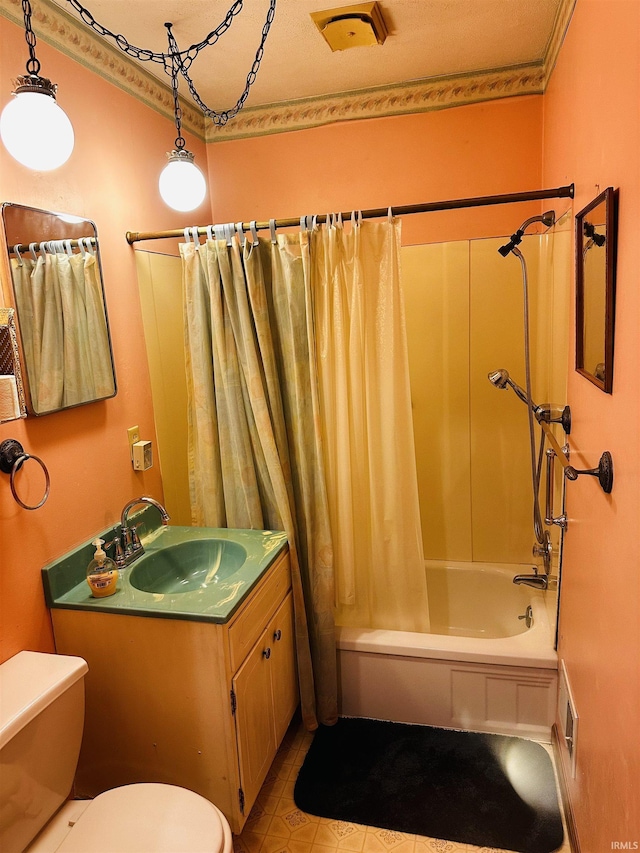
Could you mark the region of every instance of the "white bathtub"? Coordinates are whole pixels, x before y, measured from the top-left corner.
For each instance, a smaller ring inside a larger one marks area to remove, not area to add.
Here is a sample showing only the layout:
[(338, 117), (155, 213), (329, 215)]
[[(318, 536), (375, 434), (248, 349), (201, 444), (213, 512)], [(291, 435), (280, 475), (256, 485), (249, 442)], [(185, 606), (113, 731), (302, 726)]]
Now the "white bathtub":
[[(549, 741), (555, 714), (557, 678), (557, 660), (543, 592), (529, 587), (513, 585), (513, 576), (526, 570), (521, 566), (493, 566), (486, 564), (426, 562), (431, 628), (431, 634), (373, 629), (338, 628), (337, 639), (342, 714), (432, 725), (520, 735)], [(534, 621), (528, 629), (524, 616), (530, 605)]]

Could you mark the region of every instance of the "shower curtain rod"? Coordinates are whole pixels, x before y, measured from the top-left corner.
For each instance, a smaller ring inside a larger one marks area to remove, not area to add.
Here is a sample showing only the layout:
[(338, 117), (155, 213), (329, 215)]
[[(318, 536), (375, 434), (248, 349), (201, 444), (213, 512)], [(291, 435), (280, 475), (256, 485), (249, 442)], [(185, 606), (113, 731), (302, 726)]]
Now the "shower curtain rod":
[[(76, 248), (80, 247), (79, 239), (65, 239), (61, 240), (45, 241), (35, 241), (33, 244), (18, 244), (8, 247), (9, 254), (15, 254), (16, 250), (21, 254), (25, 254), (29, 252), (32, 245), (37, 248), (38, 248), (49, 243), (57, 243), (70, 244), (71, 248)], [(92, 245), (96, 245), (96, 237), (87, 237), (85, 238), (80, 238), (84, 241), (89, 240)]]
[[(433, 202), (404, 205), (391, 208), (393, 215), (398, 216), (419, 213), (512, 203), (557, 198), (574, 198), (574, 184), (555, 188), (515, 193), (455, 199)], [(184, 229), (156, 232), (126, 232), (127, 242), (131, 245), (136, 242), (166, 238), (184, 237)], [(376, 208), (362, 211), (362, 218), (380, 218), (388, 215), (389, 208)], [(300, 217), (275, 220), (275, 228), (295, 227), (300, 225)], [(270, 222), (256, 222), (256, 230), (265, 230), (270, 228)], [(198, 236), (204, 236), (207, 232), (207, 226), (198, 226)], [(328, 217), (324, 214), (319, 214), (316, 218), (318, 223), (324, 223)], [(349, 218), (351, 211), (341, 213), (342, 218)], [(249, 231), (250, 223), (243, 223), (243, 229)]]

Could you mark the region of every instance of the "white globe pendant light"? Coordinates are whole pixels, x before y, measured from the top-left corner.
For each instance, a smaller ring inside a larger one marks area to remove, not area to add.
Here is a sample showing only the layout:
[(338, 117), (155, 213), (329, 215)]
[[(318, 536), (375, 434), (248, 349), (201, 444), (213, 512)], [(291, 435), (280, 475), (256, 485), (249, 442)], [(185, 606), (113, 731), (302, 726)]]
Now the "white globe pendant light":
[(196, 209), (203, 202), (206, 195), (206, 181), (202, 171), (194, 164), (194, 155), (182, 147), (167, 154), (169, 161), (161, 173), (159, 179), (159, 189), (162, 199), (168, 206), (177, 211), (186, 212)]
[(14, 97), (5, 107), (0, 117), (0, 137), (7, 150), (19, 162), (32, 170), (47, 171), (58, 168), (69, 159), (74, 147), (74, 132), (68, 117), (56, 102), (57, 85), (39, 75), (40, 63), (36, 56), (36, 38), (31, 25), (32, 8), (29, 0), (23, 0), (25, 36), (29, 51), (29, 58), (26, 64), (27, 75), (17, 77)]
[[(172, 24), (167, 22), (168, 52), (158, 52), (132, 45), (121, 33), (114, 32), (98, 22), (78, 0), (69, 0), (86, 24), (102, 37), (112, 40), (117, 48), (139, 61), (151, 61), (161, 64), (170, 77), (174, 106), (174, 117), (177, 133), (174, 150), (167, 155), (169, 161), (159, 178), (160, 195), (167, 205), (180, 212), (192, 211), (202, 204), (207, 192), (205, 176), (194, 162), (194, 155), (186, 149), (181, 130), (182, 114), (178, 90), (178, 77), (184, 78), (195, 103), (216, 126), (223, 126), (242, 109), (257, 76), (264, 53), (265, 43), (275, 16), (276, 0), (269, 0), (269, 6), (256, 53), (242, 93), (233, 107), (220, 111), (212, 109), (203, 102), (189, 73), (190, 66), (201, 51), (217, 42), (243, 8), (243, 0), (234, 0), (224, 19), (204, 39), (181, 51), (172, 32)], [(0, 115), (0, 137), (13, 157), (30, 168), (41, 171), (55, 169), (69, 159), (74, 145), (74, 132), (68, 117), (56, 103), (57, 86), (39, 75), (40, 65), (35, 53), (36, 37), (31, 25), (32, 9), (30, 0), (22, 0), (25, 28), (25, 38), (30, 52), (26, 66), (27, 74), (18, 78), (14, 98)]]
[(5, 107), (0, 118), (0, 136), (8, 152), (19, 162), (28, 168), (38, 171), (49, 171), (57, 168), (68, 160), (74, 148), (74, 132), (70, 120), (55, 100), (55, 88), (51, 84), (52, 93), (39, 83), (45, 82), (45, 78), (37, 78), (38, 85), (23, 76), (20, 80), (29, 81), (17, 87), (13, 98)]

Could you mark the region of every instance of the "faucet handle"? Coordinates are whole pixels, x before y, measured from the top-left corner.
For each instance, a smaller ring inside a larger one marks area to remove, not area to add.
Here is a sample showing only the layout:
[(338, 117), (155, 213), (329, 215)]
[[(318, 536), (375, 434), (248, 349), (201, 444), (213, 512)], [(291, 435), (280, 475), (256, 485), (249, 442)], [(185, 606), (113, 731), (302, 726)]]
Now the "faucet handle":
[(128, 526), (122, 527), (122, 546), (123, 546), (125, 555), (129, 555), (132, 551), (133, 547), (132, 542), (132, 529)]
[(138, 530), (139, 527), (142, 526), (143, 522), (139, 522), (139, 523), (135, 525), (131, 525), (129, 529), (131, 536), (131, 543), (133, 551), (138, 551), (143, 547), (139, 537)]
[(120, 536), (116, 536), (110, 541), (104, 544), (104, 548), (107, 549), (114, 545), (115, 547), (114, 556), (115, 562), (117, 567), (121, 567), (124, 563), (124, 552), (123, 547), (122, 540)]

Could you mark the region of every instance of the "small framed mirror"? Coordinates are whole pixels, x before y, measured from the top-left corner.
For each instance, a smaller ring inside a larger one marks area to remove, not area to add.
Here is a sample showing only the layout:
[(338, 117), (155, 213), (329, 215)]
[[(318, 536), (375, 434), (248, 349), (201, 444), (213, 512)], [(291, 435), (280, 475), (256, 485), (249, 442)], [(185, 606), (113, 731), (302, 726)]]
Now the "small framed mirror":
[(614, 319), (615, 309), (615, 276), (617, 229), (617, 192), (610, 186), (576, 215), (576, 370), (582, 375), (606, 393), (612, 393), (613, 380)]
[(4, 202), (2, 213), (12, 288), (12, 299), (15, 310), (21, 347), (27, 408), (29, 414), (38, 416), (112, 397), (117, 391), (96, 226), (92, 221), (79, 217)]

